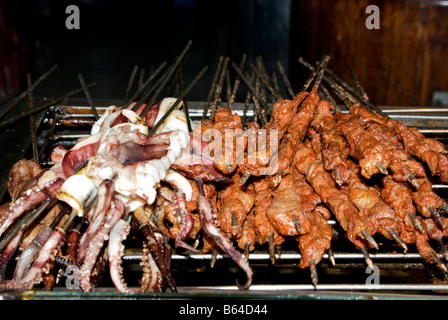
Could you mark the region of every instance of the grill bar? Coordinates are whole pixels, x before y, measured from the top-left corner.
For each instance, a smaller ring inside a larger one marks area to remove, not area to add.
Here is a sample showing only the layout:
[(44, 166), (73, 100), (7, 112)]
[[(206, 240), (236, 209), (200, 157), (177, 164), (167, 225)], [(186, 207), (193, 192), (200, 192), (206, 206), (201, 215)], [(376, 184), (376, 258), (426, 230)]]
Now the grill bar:
[[(423, 261), (423, 259), (419, 253), (377, 253), (373, 252), (368, 254), (373, 261), (378, 260), (419, 260)], [(172, 261), (193, 260), (199, 260), (210, 261), (212, 258), (212, 254), (204, 253), (206, 254), (198, 254), (193, 253), (189, 254), (172, 254)], [(364, 262), (364, 256), (362, 253), (336, 252), (333, 255), (337, 263), (341, 260), (357, 260), (360, 262)], [(295, 253), (284, 253), (275, 255), (278, 261), (299, 261), (301, 258), (301, 254), (297, 252)], [(123, 260), (134, 261), (140, 261), (142, 257), (141, 250), (127, 249)], [(270, 257), (268, 253), (250, 253), (248, 257), (248, 261), (258, 261), (269, 262)], [(218, 254), (215, 259), (219, 260), (230, 259), (230, 256)], [(324, 253), (323, 259), (329, 260), (329, 255)], [(443, 257), (440, 253), (438, 258), (443, 259)]]
[[(252, 285), (248, 291), (278, 291), (282, 292), (287, 291), (363, 291), (367, 290), (372, 291), (372, 290), (381, 291), (448, 291), (448, 285), (426, 284), (319, 284), (315, 287), (310, 284), (287, 284), (285, 285)], [(213, 287), (198, 287), (199, 290), (203, 289), (210, 290), (236, 290), (237, 286), (215, 286)]]

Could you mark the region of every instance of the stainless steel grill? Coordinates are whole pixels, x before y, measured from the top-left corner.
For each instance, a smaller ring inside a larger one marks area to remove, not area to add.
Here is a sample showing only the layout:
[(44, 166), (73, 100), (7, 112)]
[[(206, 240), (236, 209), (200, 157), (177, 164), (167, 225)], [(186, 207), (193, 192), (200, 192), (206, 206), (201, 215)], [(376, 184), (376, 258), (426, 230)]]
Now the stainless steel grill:
[[(343, 231), (334, 220), (330, 220), (334, 230), (334, 238), (332, 245), (336, 265), (331, 264), (328, 253), (317, 267), (320, 282), (315, 288), (311, 283), (309, 271), (298, 267), (301, 256), (294, 240), (290, 239), (277, 251), (275, 264), (272, 264), (266, 247), (258, 246), (255, 251), (250, 253), (248, 258), (254, 271), (254, 281), (249, 291), (239, 292), (234, 282), (239, 274), (238, 268), (228, 256), (218, 254), (214, 268), (210, 267), (211, 254), (192, 254), (181, 251), (175, 251), (172, 257), (172, 271), (179, 290), (177, 297), (199, 297), (203, 295), (246, 297), (284, 297), (348, 295), (401, 297), (405, 296), (425, 295), (448, 296), (448, 282), (444, 281), (445, 277), (437, 268), (426, 263), (413, 245), (408, 245), (409, 250), (406, 254), (393, 242), (384, 238), (376, 238), (380, 245), (380, 250), (369, 252), (374, 265), (378, 267), (379, 277), (375, 283), (370, 276), (372, 271), (367, 269), (364, 255), (356, 251), (345, 237)], [(48, 168), (52, 164), (48, 155), (56, 145), (61, 144), (68, 148), (74, 145), (77, 139), (87, 136), (94, 121), (91, 109), (85, 101), (74, 100), (69, 103), (51, 108), (39, 120), (37, 145), (42, 154), (40, 159), (43, 166)], [(384, 112), (408, 125), (417, 127), (426, 135), (443, 141), (448, 139), (448, 108), (410, 107), (381, 107)], [(21, 293), (17, 295), (30, 295), (37, 298), (98, 297), (124, 298), (129, 296), (117, 294), (106, 274), (103, 280), (93, 293), (83, 293), (79, 290), (69, 290), (65, 288), (62, 279), (53, 292), (45, 292), (38, 290), (31, 293)], [(133, 274), (140, 275), (141, 248), (131, 246), (126, 248), (123, 263), (125, 270), (125, 277), (129, 277), (132, 285)], [(202, 116), (202, 102), (189, 102), (190, 116), (195, 122)], [(447, 199), (448, 186), (434, 181), (433, 188), (442, 197)], [(115, 102), (101, 102), (97, 109), (100, 115), (107, 106)], [(243, 104), (234, 103), (234, 111), (242, 115)], [(31, 157), (30, 148), (23, 153), (22, 157)], [(158, 297), (176, 297), (175, 294), (165, 293)], [(430, 242), (434, 249), (438, 250), (438, 244)], [(252, 107), (246, 115), (253, 116)], [(148, 294), (144, 297), (153, 297), (158, 295)], [(439, 258), (444, 260), (443, 254), (439, 254)], [(134, 293), (131, 297), (142, 296)], [(8, 298), (9, 292), (2, 297)], [(1, 190), (4, 195), (6, 190)]]

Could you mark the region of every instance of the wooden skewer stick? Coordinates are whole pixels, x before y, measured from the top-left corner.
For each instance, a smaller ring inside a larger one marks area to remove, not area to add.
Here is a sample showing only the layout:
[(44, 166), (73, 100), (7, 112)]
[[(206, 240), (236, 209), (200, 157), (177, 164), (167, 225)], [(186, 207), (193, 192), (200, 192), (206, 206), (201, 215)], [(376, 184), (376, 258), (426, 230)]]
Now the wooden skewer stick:
[(324, 84), (323, 83), (320, 85), (320, 89), (324, 94), (325, 99), (331, 103), (333, 107), (337, 110), (340, 110), (340, 108)]
[(372, 236), (368, 233), (366, 229), (363, 229), (361, 232), (365, 239), (373, 248), (378, 249), (379, 247), (377, 243)]
[(336, 264), (336, 262), (333, 250), (330, 247), (327, 252), (328, 254), (329, 259), (332, 265), (335, 266)]
[(193, 80), (180, 96), (177, 99), (170, 108), (154, 126), (148, 134), (149, 137), (152, 136), (168, 117), (171, 113), (184, 98), (189, 92), (192, 88), (199, 80), (207, 70), (209, 66), (205, 66)]
[[(268, 111), (269, 110), (263, 109), (260, 105), (259, 100), (255, 97), (259, 97), (260, 101), (265, 101), (264, 96), (261, 95), (260, 91), (260, 78), (257, 74), (256, 76), (255, 85), (255, 89), (256, 95), (252, 94), (252, 98), (254, 105), (255, 113), (262, 127), (266, 126), (267, 120), (266, 111)], [(258, 62), (258, 66), (260, 69), (261, 65), (261, 61), (259, 58)]]
[(327, 67), (328, 62), (330, 58), (330, 56), (324, 56), (319, 64), (318, 70), (317, 73), (317, 77), (313, 87), (315, 88), (319, 88), (320, 85), (324, 74)]
[(224, 60), (221, 72), (216, 87), (213, 103), (211, 107), (211, 116), (213, 120), (214, 115), (216, 112), (220, 97), (225, 76), (227, 69), (228, 63), (230, 59), (231, 58), (227, 57)]
[[(30, 117), (30, 126), (32, 146), (33, 159), (37, 162), (39, 161), (38, 156), (37, 134), (36, 131), (36, 121), (35, 114), (31, 114)], [(33, 109), (34, 105), (33, 93), (34, 92), (30, 91), (28, 96), (29, 100), (29, 109)], [(31, 75), (29, 72), (27, 75), (27, 80), (28, 88), (31, 87), (32, 83), (31, 79)]]
[(288, 96), (280, 87), (278, 81), (277, 76), (275, 72), (273, 72), (271, 78), (275, 91), (281, 96), (286, 98)]
[(387, 175), (388, 175), (388, 171), (386, 167), (380, 162), (378, 162), (375, 164), (376, 166), (382, 174)]
[(367, 100), (359, 93), (352, 87), (335, 74), (329, 69), (327, 69), (326, 72), (327, 73), (334, 79), (340, 83), (345, 89), (357, 99), (361, 102), (366, 105), (371, 109), (375, 111), (379, 114), (383, 116), (387, 116), (380, 108), (373, 104), (368, 100)]
[(145, 75), (145, 71), (146, 70), (142, 69), (140, 71), (138, 82), (138, 87), (142, 87), (143, 85), (144, 80), (143, 80)]
[(224, 59), (224, 56), (221, 56), (219, 59), (216, 71), (215, 72), (212, 82), (205, 105), (204, 104), (202, 119), (200, 120), (205, 120), (207, 117), (208, 110), (213, 96), (214, 91), (215, 93), (215, 88), (218, 80)]
[(146, 107), (147, 108), (148, 108), (152, 105), (159, 95), (165, 86), (172, 75), (176, 70), (179, 65), (183, 60), (185, 56), (188, 52), (192, 44), (192, 41), (190, 40), (185, 47), (180, 55), (179, 55), (174, 63), (169, 69), (162, 79), (163, 79), (159, 86), (157, 87), (156, 91), (149, 100), (148, 104), (145, 108), (144, 112), (142, 112), (143, 116), (147, 111)]
[(257, 75), (266, 88), (268, 89), (270, 93), (274, 98), (276, 101), (281, 100), (281, 98), (278, 94), (267, 81), (263, 76), (252, 63), (250, 65), (251, 67)]
[[(238, 90), (240, 82), (240, 78), (238, 75), (235, 80), (234, 85), (229, 101), (229, 110), (232, 110), (234, 101), (235, 101), (236, 94)], [(243, 54), (242, 59), (240, 63), (240, 69), (243, 70), (245, 62), (247, 57), (246, 54)]]
[(295, 94), (290, 82), (288, 78), (284, 68), (281, 62), (279, 61), (277, 61), (277, 65), (284, 82), (285, 83), (291, 99), (295, 98)]
[(445, 224), (441, 216), (437, 210), (438, 209), (436, 209), (432, 207), (428, 207), (429, 211), (434, 219), (436, 223), (442, 230), (445, 229)]
[(438, 244), (444, 258), (444, 259), (448, 261), (448, 252), (446, 246), (441, 238), (437, 238), (436, 241), (437, 239)]
[(10, 111), (32, 91), (44, 80), (59, 66), (55, 65), (51, 68), (45, 73), (40, 77), (30, 86), (18, 96), (5, 108), (3, 110), (0, 114), (0, 118), (2, 118)]
[(25, 231), (33, 222), (43, 214), (43, 212), (55, 205), (58, 199), (54, 198), (52, 199), (48, 199), (41, 204), (31, 215), (27, 215), (20, 220), (3, 239), (0, 243), (0, 252), (2, 252), (13, 238), (21, 231)]
[(138, 66), (136, 65), (135, 65), (132, 71), (126, 88), (124, 97), (121, 105), (123, 106), (128, 105), (128, 100), (129, 94), (133, 84), (138, 70)]
[[(247, 127), (247, 112), (250, 102), (251, 98), (251, 94), (250, 91), (247, 91), (243, 111), (242, 123), (244, 127)], [(255, 73), (253, 72), (250, 77), (251, 78), (247, 81), (251, 81), (249, 82), (252, 83), (255, 81)]]
[(390, 229), (389, 228), (388, 232), (400, 247), (402, 247), (404, 251), (404, 253), (406, 253), (408, 249), (406, 244), (404, 242), (394, 230)]
[(212, 250), (210, 262), (210, 267), (213, 268), (216, 262), (218, 254), (218, 252), (216, 248), (213, 248)]
[(78, 73), (78, 77), (81, 84), (83, 90), (85, 94), (93, 113), (95, 120), (99, 120), (99, 116), (95, 106), (92, 98), (89, 91), (86, 83), (82, 74), (80, 73)]
[(39, 151), (38, 156), (40, 161), (43, 161), (45, 157), (45, 151), (49, 143), (50, 139), (53, 134), (59, 119), (59, 115), (60, 114), (56, 113), (55, 114), (50, 127), (45, 136), (45, 138), (40, 150)]
[(314, 259), (310, 259), (309, 264), (310, 271), (311, 275), (312, 283), (315, 289), (317, 289), (318, 281), (318, 276), (316, 264), (315, 265)]
[(349, 62), (346, 63), (346, 64), (357, 86), (363, 97), (368, 101), (370, 101), (369, 97), (366, 92), (361, 83), (357, 75)]
[(262, 107), (267, 111), (269, 111), (269, 107), (265, 101), (259, 97), (254, 87), (246, 77), (240, 68), (233, 62), (231, 64), (233, 68), (234, 68), (248, 88)]
[[(353, 104), (355, 104), (359, 100), (355, 100), (348, 92), (343, 89), (341, 85), (337, 84), (336, 81), (329, 77), (324, 74), (323, 76), (323, 80), (331, 87), (348, 108)], [(300, 63), (313, 72), (310, 76), (311, 81), (308, 79), (304, 86), (303, 90), (304, 92), (307, 88), (307, 83), (309, 87), (308, 82), (312, 83), (311, 82), (314, 76), (315, 76), (316, 68), (302, 58), (300, 56), (298, 59), (299, 63)], [(328, 69), (326, 69), (326, 72), (328, 72)]]
[[(0, 128), (4, 127), (13, 123), (23, 118), (32, 114), (43, 110), (55, 104), (64, 100), (69, 97), (82, 92), (83, 90), (81, 87), (80, 89), (74, 90), (69, 92), (65, 95), (52, 99), (49, 100), (43, 104), (39, 106), (24, 112), (16, 116), (12, 117), (0, 122)], [(87, 85), (87, 87), (91, 87), (95, 85), (95, 83), (90, 83), (92, 84)]]
[[(140, 97), (146, 95), (145, 99), (149, 94), (147, 90), (152, 81), (156, 78), (167, 63), (168, 62), (164, 61), (159, 66), (148, 78), (142, 85), (138, 87), (138, 90), (134, 93), (132, 97), (127, 100), (123, 107), (123, 108), (127, 108), (128, 106), (140, 96)], [(136, 111), (139, 105), (139, 104), (138, 100), (137, 103), (133, 106), (132, 111)], [(143, 101), (142, 98), (141, 101)]]
[(431, 255), (433, 259), (436, 264), (442, 271), (446, 273), (448, 272), (448, 268), (447, 267), (439, 258), (434, 252), (431, 252)]
[(364, 256), (366, 262), (369, 267), (370, 267), (373, 271), (374, 267), (373, 261), (372, 261), (370, 256), (366, 248), (366, 247), (362, 246), (364, 247), (360, 247), (360, 249)]
[(424, 231), (424, 229), (422, 225), (418, 219), (417, 218), (415, 214), (410, 212), (408, 215), (412, 222), (415, 227), (418, 231), (423, 233)]
[(274, 265), (276, 260), (275, 253), (274, 236), (275, 235), (271, 232), (270, 232), (267, 237), (268, 237), (268, 248), (270, 260), (270, 262)]
[(245, 242), (244, 245), (244, 255), (247, 261), (249, 259), (250, 251), (250, 244), (247, 242)]

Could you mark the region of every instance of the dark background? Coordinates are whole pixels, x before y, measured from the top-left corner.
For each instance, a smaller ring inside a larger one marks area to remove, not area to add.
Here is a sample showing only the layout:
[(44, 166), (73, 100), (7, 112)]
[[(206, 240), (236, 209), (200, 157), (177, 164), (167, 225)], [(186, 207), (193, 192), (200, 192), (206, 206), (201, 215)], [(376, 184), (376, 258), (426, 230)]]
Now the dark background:
[[(87, 82), (95, 81), (97, 85), (91, 91), (93, 98), (122, 98), (132, 69), (136, 64), (147, 73), (165, 60), (171, 64), (189, 40), (193, 41), (184, 74), (184, 82), (188, 83), (207, 64), (210, 69), (188, 96), (192, 100), (205, 100), (220, 55), (229, 56), (231, 61), (240, 62), (244, 52), (251, 62), (258, 55), (262, 55), (266, 66), (273, 69), (278, 59), (288, 68), (289, 56), (290, 0), (263, 0), (259, 1), (213, 0), (113, 1), (97, 0), (69, 1), (53, 0), (13, 1), (1, 0), (4, 9), (8, 8), (10, 14), (6, 17), (16, 28), (22, 55), (19, 59), (21, 84), (23, 88), (24, 72), (29, 72), (36, 78), (55, 64), (60, 65), (56, 72), (36, 89), (35, 95), (57, 96), (80, 86), (76, 73), (82, 73)], [(65, 13), (66, 7), (71, 4), (78, 5), (80, 12), (80, 30), (68, 30), (65, 26), (65, 20), (70, 15)], [(0, 90), (0, 95), (8, 93)]]
[[(146, 72), (166, 60), (170, 65), (190, 39), (193, 43), (184, 74), (184, 83), (188, 83), (206, 64), (210, 69), (188, 96), (189, 100), (205, 100), (220, 55), (231, 57), (231, 61), (239, 63), (244, 53), (248, 55), (248, 62), (253, 62), (256, 56), (261, 55), (268, 71), (277, 71), (276, 61), (282, 61), (296, 92), (310, 73), (296, 61), (300, 56), (313, 63), (326, 54), (332, 56), (328, 67), (346, 81), (352, 80), (345, 63), (351, 63), (373, 102), (380, 105), (424, 106), (429, 105), (448, 105), (448, 65), (447, 61), (448, 43), (448, 8), (445, 1), (428, 0), (202, 0), (115, 1), (106, 0), (0, 0), (0, 97), (25, 88), (27, 71), (35, 79), (55, 64), (59, 65), (58, 70), (35, 90), (35, 94), (42, 96), (57, 96), (79, 87), (77, 73), (82, 73), (87, 82), (95, 81), (97, 85), (91, 91), (93, 98), (122, 98), (133, 66), (137, 65)], [(65, 9), (72, 3), (80, 8), (80, 30), (67, 30)], [(367, 6), (374, 4), (380, 8), (380, 30), (368, 30), (365, 25)]]

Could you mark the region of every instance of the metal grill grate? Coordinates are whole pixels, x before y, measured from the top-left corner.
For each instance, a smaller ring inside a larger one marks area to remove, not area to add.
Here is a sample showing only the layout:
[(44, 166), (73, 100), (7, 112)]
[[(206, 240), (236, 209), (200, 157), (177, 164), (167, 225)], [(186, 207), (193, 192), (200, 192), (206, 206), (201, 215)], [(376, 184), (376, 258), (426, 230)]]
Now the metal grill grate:
[[(356, 251), (345, 238), (343, 231), (334, 220), (330, 220), (335, 234), (332, 248), (336, 264), (330, 263), (329, 255), (325, 254), (322, 261), (318, 266), (319, 284), (315, 288), (311, 283), (309, 272), (298, 267), (301, 256), (293, 239), (288, 239), (276, 256), (276, 261), (274, 265), (270, 262), (266, 247), (260, 246), (247, 257), (254, 270), (254, 282), (248, 293), (236, 291), (235, 280), (238, 275), (238, 269), (228, 256), (217, 254), (215, 268), (210, 267), (211, 254), (192, 254), (181, 251), (175, 251), (172, 257), (172, 271), (179, 288), (179, 293), (189, 295), (209, 293), (214, 294), (231, 292), (238, 296), (256, 292), (265, 295), (303, 294), (312, 291), (324, 292), (331, 291), (354, 292), (352, 291), (396, 292), (400, 294), (431, 293), (445, 294), (448, 290), (448, 283), (443, 282), (444, 276), (432, 266), (426, 264), (414, 246), (409, 245), (409, 251), (405, 253), (392, 241), (383, 238), (378, 240), (381, 244), (378, 252), (370, 252), (371, 259), (380, 272), (379, 283), (372, 283), (366, 270), (365, 256)], [(73, 103), (54, 107), (45, 113), (39, 125), (37, 144), (42, 153), (40, 162), (44, 168), (52, 165), (49, 154), (54, 147), (60, 144), (67, 148), (74, 146), (77, 139), (87, 136), (94, 121), (91, 109), (86, 102), (74, 101)], [(390, 117), (401, 121), (408, 126), (416, 126), (426, 135), (443, 141), (448, 139), (448, 108), (402, 107), (381, 107)], [(141, 248), (127, 247), (123, 261), (125, 273), (140, 273), (139, 262), (141, 258)], [(190, 116), (194, 121), (198, 121), (202, 115), (203, 102), (189, 102)], [(447, 198), (448, 185), (435, 182), (432, 187), (443, 198)], [(100, 288), (96, 288), (96, 293), (113, 286), (105, 280), (100, 283)], [(243, 104), (234, 103), (234, 111), (242, 115)], [(113, 102), (108, 102), (96, 108), (100, 114)], [(253, 112), (250, 106), (247, 116), (252, 118)], [(65, 289), (56, 287), (56, 295)], [(439, 258), (445, 259), (440, 253)], [(433, 247), (438, 248), (435, 242)]]

